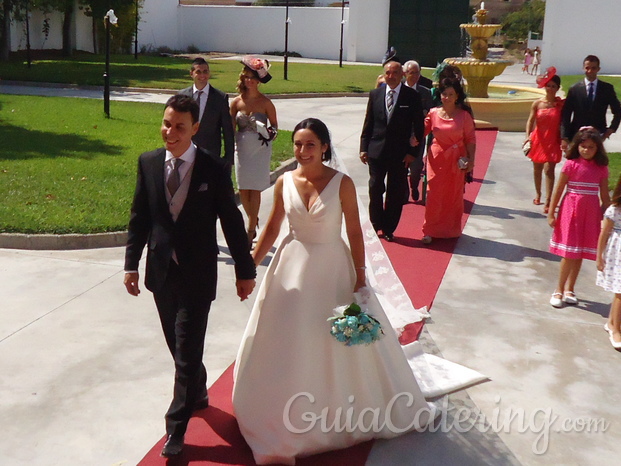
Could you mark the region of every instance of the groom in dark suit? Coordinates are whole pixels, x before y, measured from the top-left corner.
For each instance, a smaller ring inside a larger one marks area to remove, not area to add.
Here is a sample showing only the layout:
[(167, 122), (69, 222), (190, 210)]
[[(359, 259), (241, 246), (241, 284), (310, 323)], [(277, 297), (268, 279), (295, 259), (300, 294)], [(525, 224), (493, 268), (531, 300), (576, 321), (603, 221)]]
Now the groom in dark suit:
[[(577, 83), (570, 88), (562, 111), (561, 129), (562, 143), (564, 152), (575, 134), (581, 126), (594, 126), (605, 140), (617, 130), (621, 121), (621, 105), (612, 84), (599, 80), (597, 76), (600, 69), (600, 62), (598, 57), (594, 55), (588, 55), (583, 62), (583, 67), (585, 74), (584, 80)], [(607, 125), (607, 111), (609, 106), (613, 115), (611, 125)]]
[(249, 248), (242, 216), (236, 205), (232, 183), (223, 160), (192, 143), (192, 137), (198, 129), (198, 105), (191, 97), (176, 95), (168, 100), (164, 113), (161, 132), (165, 147), (143, 154), (139, 157), (137, 181), (129, 224), (125, 260), (124, 284), (130, 294), (136, 296), (140, 293), (138, 268), (143, 249), (147, 245), (147, 256), (145, 285), (153, 294), (166, 341), (175, 363), (175, 375), (173, 399), (166, 414), (166, 429), (168, 436), (161, 455), (167, 457), (178, 455), (183, 448), (185, 431), (193, 410), (207, 407), (206, 370), (202, 362), (205, 335), (209, 310), (216, 293), (218, 245), (216, 241), (216, 222), (218, 217), (232, 257), (235, 263), (237, 295), (244, 301), (254, 289), (256, 272)]
[(193, 86), (183, 89), (178, 93), (191, 97), (199, 103), (199, 128), (193, 139), (195, 144), (221, 157), (222, 137), (224, 140), (224, 160), (228, 163), (229, 170), (234, 164), (234, 130), (230, 114), (227, 94), (209, 85), (210, 71), (209, 65), (205, 59), (199, 57), (193, 60), (190, 75), (194, 82)]
[(371, 222), (378, 233), (381, 229), (386, 241), (394, 241), (394, 232), (400, 219), (403, 205), (408, 199), (407, 169), (417, 154), (416, 145), (424, 139), (424, 119), (421, 98), (415, 90), (402, 84), (403, 71), (400, 63), (394, 57), (384, 64), (384, 76), (386, 85), (375, 89), (370, 92), (365, 119), (361, 136), (360, 151), (360, 158), (363, 163), (368, 164), (370, 177), (369, 182), (369, 213)]

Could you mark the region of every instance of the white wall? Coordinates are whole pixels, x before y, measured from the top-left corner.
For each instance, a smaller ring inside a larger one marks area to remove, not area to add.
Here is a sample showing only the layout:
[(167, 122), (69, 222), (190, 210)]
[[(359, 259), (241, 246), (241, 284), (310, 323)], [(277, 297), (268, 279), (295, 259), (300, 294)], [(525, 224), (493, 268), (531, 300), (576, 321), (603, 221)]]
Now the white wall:
[(346, 40), (347, 61), (376, 62), (380, 63), (387, 49), (388, 43), (388, 39), (390, 4), (390, 0), (353, 0), (350, 2), (349, 27), (349, 34)]
[(582, 74), (582, 59), (589, 54), (595, 54), (601, 59), (601, 74), (621, 74), (621, 40), (618, 33), (621, 29), (621, 2), (617, 0), (591, 0), (587, 1), (569, 0), (547, 0), (542, 49), (542, 69), (554, 65), (557, 69), (559, 74)]
[[(145, 0), (141, 15), (138, 37), (139, 49), (143, 46), (154, 48), (165, 46), (175, 50), (185, 50), (192, 44), (203, 51), (215, 51), (245, 53), (261, 53), (267, 51), (284, 51), (285, 7), (205, 6), (178, 5), (174, 0)], [(350, 8), (345, 8), (344, 45), (344, 59), (348, 61), (380, 62), (387, 47), (390, 0), (350, 0)], [(288, 49), (309, 58), (339, 59), (341, 8), (317, 7), (309, 8), (289, 7), (290, 19)], [(44, 43), (40, 32), (43, 19), (41, 13), (34, 13), (31, 22), (31, 48), (61, 49), (62, 45), (62, 17), (57, 13), (51, 15), (51, 32), (48, 40)], [(91, 19), (76, 8), (75, 40), (76, 48), (80, 50), (92, 51)], [(26, 45), (22, 24), (14, 23), (12, 29), (12, 50), (25, 49)]]

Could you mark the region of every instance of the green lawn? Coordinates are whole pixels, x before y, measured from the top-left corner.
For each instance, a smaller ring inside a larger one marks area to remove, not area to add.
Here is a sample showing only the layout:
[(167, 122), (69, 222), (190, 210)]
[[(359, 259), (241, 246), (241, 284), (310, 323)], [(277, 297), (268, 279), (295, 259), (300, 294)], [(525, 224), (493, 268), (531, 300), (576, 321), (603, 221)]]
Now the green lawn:
[[(373, 88), (377, 77), (382, 71), (382, 66), (348, 65), (341, 68), (337, 65), (288, 63), (288, 80), (283, 80), (284, 64), (274, 62), (270, 70), (273, 78), (270, 82), (262, 86), (262, 91), (268, 94), (341, 92), (365, 93)], [(105, 67), (104, 56), (76, 52), (74, 57), (67, 59), (38, 59), (33, 61), (31, 68), (27, 67), (22, 58), (14, 57), (9, 63), (2, 63), (2, 79), (22, 81), (62, 83), (103, 86), (103, 74)], [(149, 56), (139, 56), (137, 61), (132, 55), (113, 55), (111, 59), (110, 75), (112, 86), (120, 86), (169, 89), (180, 89), (191, 85), (189, 71), (191, 60), (184, 58)], [(234, 93), (237, 80), (243, 66), (235, 60), (210, 59), (211, 85), (228, 93)], [(424, 70), (424, 74), (431, 75), (432, 70)]]
[(617, 152), (612, 152), (608, 154), (609, 158), (609, 189), (614, 190), (621, 174), (621, 153)]
[[(162, 146), (159, 130), (163, 108), (161, 104), (121, 102), (113, 102), (113, 118), (107, 120), (103, 114), (101, 101), (89, 99), (0, 95), (0, 198), (0, 232), (47, 233), (86, 233), (122, 230), (126, 228), (131, 200), (134, 191), (137, 158), (140, 153)], [(273, 166), (292, 156), (290, 132), (282, 130), (274, 145)]]

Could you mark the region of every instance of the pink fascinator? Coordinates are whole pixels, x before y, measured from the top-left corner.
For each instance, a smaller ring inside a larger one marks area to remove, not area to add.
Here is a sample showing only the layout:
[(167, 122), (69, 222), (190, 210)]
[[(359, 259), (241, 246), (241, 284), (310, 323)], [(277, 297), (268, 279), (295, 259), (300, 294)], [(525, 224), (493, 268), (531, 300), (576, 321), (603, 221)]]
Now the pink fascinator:
[(537, 86), (542, 89), (556, 74), (556, 68), (554, 67), (549, 67), (545, 72), (543, 75), (539, 75), (536, 79)]
[(242, 58), (241, 63), (249, 70), (250, 70), (261, 83), (265, 83), (269, 82), (272, 78), (268, 71), (270, 67), (269, 60), (259, 58), (249, 55)]

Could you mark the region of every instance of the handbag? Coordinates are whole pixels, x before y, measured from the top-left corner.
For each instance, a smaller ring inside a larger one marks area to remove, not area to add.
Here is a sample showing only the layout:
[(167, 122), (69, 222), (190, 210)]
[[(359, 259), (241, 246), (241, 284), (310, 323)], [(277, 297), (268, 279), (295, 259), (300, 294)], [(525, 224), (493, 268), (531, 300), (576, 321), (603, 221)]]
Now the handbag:
[(458, 165), (459, 169), (464, 170), (468, 167), (469, 161), (468, 157), (460, 157), (458, 160)]
[(531, 143), (530, 139), (529, 139), (525, 141), (522, 146), (522, 150), (525, 156), (529, 156), (528, 155), (531, 149)]

